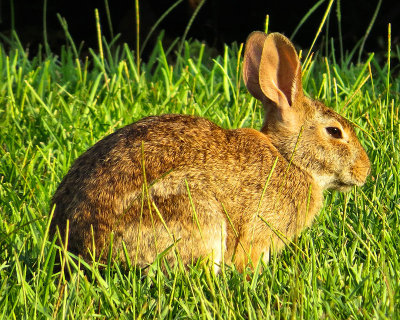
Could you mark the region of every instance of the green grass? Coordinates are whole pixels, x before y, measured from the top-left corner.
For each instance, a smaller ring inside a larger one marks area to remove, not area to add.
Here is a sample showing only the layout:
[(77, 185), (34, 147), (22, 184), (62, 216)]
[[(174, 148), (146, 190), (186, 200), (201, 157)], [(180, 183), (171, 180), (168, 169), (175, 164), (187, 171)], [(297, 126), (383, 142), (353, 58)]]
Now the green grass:
[[(168, 113), (193, 114), (206, 117), (225, 128), (249, 127), (260, 128), (263, 117), (259, 105), (246, 91), (240, 79), (240, 47), (226, 48), (224, 55), (212, 60), (206, 47), (196, 42), (184, 44), (182, 54), (174, 65), (169, 64), (161, 44), (157, 45), (148, 63), (142, 64), (138, 73), (135, 54), (126, 47), (112, 48), (103, 43), (104, 57), (94, 53), (85, 60), (77, 60), (75, 49), (65, 48), (59, 57), (52, 55), (45, 59), (38, 57), (28, 58), (17, 44), (7, 51), (0, 49), (0, 317), (13, 319), (58, 318), (224, 318), (253, 319), (257, 318), (286, 319), (393, 319), (398, 317), (400, 300), (400, 275), (399, 128), (399, 103), (400, 79), (395, 76), (388, 63), (372, 55), (362, 64), (354, 65), (348, 60), (335, 59), (333, 47), (327, 60), (320, 57), (308, 64), (304, 73), (304, 88), (310, 95), (323, 101), (353, 122), (372, 162), (372, 173), (365, 186), (346, 194), (328, 191), (323, 209), (313, 225), (279, 255), (273, 255), (268, 265), (259, 264), (257, 273), (241, 274), (227, 265), (218, 276), (199, 266), (184, 270), (178, 268), (161, 272), (156, 261), (146, 277), (132, 268), (123, 271), (117, 261), (112, 261), (102, 270), (95, 264), (80, 271), (76, 260), (70, 258), (48, 238), (50, 198), (73, 161), (98, 140), (121, 127), (149, 115)], [(396, 47), (384, 54), (393, 53), (392, 66), (398, 65), (400, 49)], [(65, 273), (59, 272), (53, 266), (58, 255), (62, 257)]]

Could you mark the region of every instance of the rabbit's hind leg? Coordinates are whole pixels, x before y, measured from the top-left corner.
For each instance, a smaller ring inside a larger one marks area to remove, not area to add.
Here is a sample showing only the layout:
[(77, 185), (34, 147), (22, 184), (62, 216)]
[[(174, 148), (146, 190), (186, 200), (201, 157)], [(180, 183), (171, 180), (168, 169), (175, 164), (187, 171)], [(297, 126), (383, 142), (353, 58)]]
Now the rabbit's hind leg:
[(215, 273), (218, 273), (226, 250), (227, 232), (226, 220), (220, 213), (219, 204), (215, 201), (198, 201), (192, 199), (191, 207), (186, 207), (185, 213), (179, 214), (178, 216), (186, 216), (184, 223), (181, 219), (169, 222), (170, 231), (173, 235), (177, 242), (177, 252), (185, 265), (194, 263), (200, 258), (205, 265), (211, 262)]
[[(136, 221), (130, 225), (126, 226), (123, 235), (123, 239), (130, 255), (131, 260), (136, 262), (141, 267), (151, 264), (160, 253), (165, 253), (164, 257), (171, 266), (176, 265), (176, 258), (180, 259), (185, 266), (194, 263), (199, 259), (204, 263), (212, 262), (215, 274), (219, 271), (226, 248), (226, 221), (219, 212), (219, 207), (216, 201), (199, 201), (170, 196), (162, 199), (153, 197), (153, 206), (151, 211), (148, 207), (142, 208), (140, 222)], [(169, 248), (169, 252), (163, 252)]]

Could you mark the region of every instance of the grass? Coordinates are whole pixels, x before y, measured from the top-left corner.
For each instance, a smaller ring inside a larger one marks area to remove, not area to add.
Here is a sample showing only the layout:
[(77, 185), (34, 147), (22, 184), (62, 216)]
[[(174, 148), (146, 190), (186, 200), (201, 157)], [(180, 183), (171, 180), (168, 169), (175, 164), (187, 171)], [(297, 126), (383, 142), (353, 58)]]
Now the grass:
[[(119, 128), (148, 115), (168, 113), (194, 114), (208, 118), (224, 128), (251, 127), (260, 128), (263, 117), (258, 104), (246, 91), (240, 79), (240, 46), (227, 47), (224, 54), (212, 60), (206, 47), (198, 42), (185, 43), (175, 65), (169, 64), (164, 50), (159, 41), (148, 62), (138, 67), (135, 55), (126, 46), (112, 48), (103, 42), (103, 55), (91, 52), (91, 56), (83, 60), (77, 59), (76, 48), (64, 48), (60, 56), (34, 57), (29, 59), (18, 43), (9, 50), (0, 47), (0, 296), (0, 317), (13, 319), (60, 318), (190, 318), (253, 319), (257, 318), (286, 319), (395, 319), (399, 313), (400, 295), (400, 273), (399, 128), (399, 101), (400, 81), (387, 61), (380, 61), (373, 54), (362, 63), (355, 65), (349, 60), (336, 59), (333, 46), (328, 58), (318, 57), (305, 64), (304, 87), (309, 94), (325, 102), (355, 124), (361, 141), (369, 154), (373, 167), (370, 178), (363, 188), (356, 188), (350, 193), (327, 192), (324, 207), (314, 224), (279, 255), (272, 255), (269, 265), (259, 264), (255, 273), (241, 274), (227, 265), (218, 276), (197, 265), (187, 270), (177, 268), (161, 272), (156, 261), (146, 277), (132, 267), (123, 271), (117, 261), (111, 261), (101, 270), (97, 264), (80, 268), (76, 265), (83, 262), (72, 259), (48, 237), (50, 198), (75, 159), (98, 140)], [(386, 55), (392, 54), (392, 66), (399, 65), (400, 51), (398, 47), (387, 50)], [(53, 264), (59, 254), (66, 272), (58, 272)]]

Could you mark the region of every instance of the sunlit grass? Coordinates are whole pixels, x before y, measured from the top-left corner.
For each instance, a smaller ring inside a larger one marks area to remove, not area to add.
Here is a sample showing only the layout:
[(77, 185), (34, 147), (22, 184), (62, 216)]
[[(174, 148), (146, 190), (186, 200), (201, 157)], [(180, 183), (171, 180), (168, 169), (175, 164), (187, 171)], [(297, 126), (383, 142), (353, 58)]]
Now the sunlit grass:
[[(224, 54), (212, 60), (208, 48), (197, 42), (185, 43), (176, 64), (170, 64), (159, 41), (149, 60), (138, 68), (136, 57), (127, 47), (112, 48), (104, 42), (103, 57), (93, 52), (87, 59), (77, 59), (73, 49), (64, 49), (59, 57), (29, 58), (17, 45), (7, 52), (0, 47), (0, 233), (0, 315), (4, 318), (101, 318), (256, 318), (354, 319), (394, 318), (399, 304), (400, 203), (399, 198), (399, 102), (400, 80), (393, 75), (388, 63), (378, 62), (373, 54), (359, 65), (319, 57), (308, 64), (304, 71), (304, 87), (308, 94), (325, 102), (353, 122), (372, 162), (372, 173), (366, 185), (346, 194), (334, 192), (327, 194), (324, 208), (312, 227), (304, 232), (290, 248), (273, 257), (268, 265), (258, 264), (259, 272), (242, 275), (228, 265), (216, 276), (206, 268), (194, 266), (187, 270), (178, 267), (161, 272), (157, 260), (145, 276), (133, 268), (122, 269), (118, 261), (112, 261), (102, 269), (94, 263), (79, 270), (78, 261), (69, 257), (48, 238), (50, 199), (60, 181), (76, 158), (98, 140), (121, 127), (149, 115), (172, 113), (192, 114), (205, 117), (225, 128), (249, 127), (260, 128), (263, 116), (258, 104), (246, 91), (240, 80), (240, 46), (227, 47)], [(65, 271), (61, 273), (53, 266), (59, 254)], [(394, 62), (399, 64), (399, 55), (393, 55)]]

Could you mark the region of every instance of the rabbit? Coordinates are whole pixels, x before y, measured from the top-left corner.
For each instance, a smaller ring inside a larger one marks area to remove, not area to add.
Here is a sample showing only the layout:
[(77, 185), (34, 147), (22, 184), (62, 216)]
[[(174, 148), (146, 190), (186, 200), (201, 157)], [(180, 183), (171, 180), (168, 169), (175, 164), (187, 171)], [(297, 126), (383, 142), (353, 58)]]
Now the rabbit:
[(204, 118), (185, 115), (172, 115), (150, 116), (116, 131), (95, 144), (77, 159), (61, 182), (52, 199), (53, 216), (50, 228), (51, 234), (58, 234), (63, 241), (68, 235), (68, 250), (87, 260), (106, 261), (110, 252), (124, 264), (127, 258), (141, 269), (153, 263), (161, 252), (168, 263), (175, 264), (178, 256), (183, 265), (189, 265), (199, 260), (211, 264), (217, 273), (222, 263), (235, 266), (242, 273), (247, 267), (253, 268), (260, 258), (268, 262), (270, 252), (278, 252), (306, 227), (310, 226), (323, 205), (323, 190), (330, 189), (345, 191), (364, 184), (370, 172), (370, 161), (349, 122), (321, 102), (305, 97), (302, 87), (300, 61), (293, 45), (284, 35), (277, 33), (266, 34), (257, 31), (250, 34), (246, 43), (243, 66), (243, 78), (248, 91), (263, 104), (265, 119), (260, 131), (249, 128), (224, 129)]

